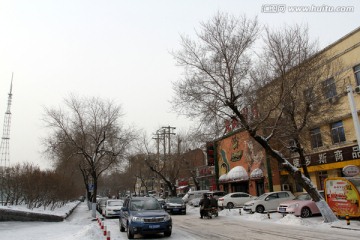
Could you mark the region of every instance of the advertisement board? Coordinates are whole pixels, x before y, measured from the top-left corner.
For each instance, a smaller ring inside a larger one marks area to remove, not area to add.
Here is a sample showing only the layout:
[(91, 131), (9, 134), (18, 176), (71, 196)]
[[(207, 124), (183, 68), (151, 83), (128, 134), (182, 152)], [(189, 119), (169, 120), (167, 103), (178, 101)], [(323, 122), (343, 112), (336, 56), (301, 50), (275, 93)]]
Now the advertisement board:
[(336, 177), (334, 178), (329, 178), (325, 179), (325, 197), (327, 202), (329, 206), (332, 210), (337, 216), (344, 217), (347, 215), (351, 217), (359, 217), (360, 215), (359, 199), (360, 185), (360, 178), (352, 177)]

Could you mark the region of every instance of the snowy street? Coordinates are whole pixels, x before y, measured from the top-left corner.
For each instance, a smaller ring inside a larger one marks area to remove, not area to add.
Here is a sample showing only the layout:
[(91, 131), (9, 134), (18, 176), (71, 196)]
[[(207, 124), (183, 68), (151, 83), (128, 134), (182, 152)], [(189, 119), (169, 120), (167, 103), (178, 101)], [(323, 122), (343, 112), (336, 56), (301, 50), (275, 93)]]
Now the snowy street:
[[(360, 231), (360, 222), (352, 219), (350, 227), (353, 229), (341, 229), (346, 226), (346, 221), (342, 220), (332, 225), (342, 228), (335, 228), (322, 222), (322, 217), (314, 217), (303, 219), (289, 215), (283, 218), (279, 213), (271, 213), (269, 220), (267, 214), (239, 214), (239, 209), (224, 210), (219, 213), (219, 217), (212, 219), (199, 219), (199, 208), (188, 207), (186, 215), (172, 215), (173, 221), (173, 230), (172, 235), (169, 239), (179, 240), (182, 239), (264, 239), (268, 240), (303, 239), (337, 240), (344, 239), (359, 239)], [(69, 217), (65, 221), (56, 223), (36, 222), (0, 222), (0, 239), (45, 240), (93, 240), (106, 239), (97, 221), (93, 221), (91, 214), (87, 207), (86, 203), (81, 203)], [(126, 234), (119, 231), (118, 219), (113, 218), (102, 220), (110, 233), (110, 238), (116, 240), (127, 239)], [(135, 239), (168, 239), (160, 234), (148, 236), (135, 235)]]

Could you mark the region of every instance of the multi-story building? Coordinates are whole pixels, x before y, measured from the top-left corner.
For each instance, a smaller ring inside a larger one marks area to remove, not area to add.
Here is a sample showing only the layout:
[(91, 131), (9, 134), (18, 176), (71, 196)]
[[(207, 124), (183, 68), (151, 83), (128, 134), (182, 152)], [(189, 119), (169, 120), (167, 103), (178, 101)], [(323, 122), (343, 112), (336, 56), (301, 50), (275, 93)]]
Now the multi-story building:
[(182, 167), (179, 172), (178, 185), (177, 191), (179, 195), (181, 193), (186, 193), (189, 189), (196, 190), (206, 190), (204, 189), (215, 190), (216, 188), (215, 180), (214, 167), (212, 166), (208, 166), (207, 161), (205, 154), (203, 150), (199, 148), (191, 150), (181, 155)]
[(256, 141), (252, 139), (246, 131), (239, 129), (234, 129), (224, 136), (224, 137), (214, 140), (215, 168), (219, 190), (227, 192), (246, 192), (258, 197), (265, 192), (273, 191), (274, 186), (279, 188), (280, 184), (279, 177), (279, 171), (276, 162), (270, 161), (264, 150)]
[[(328, 112), (326, 118), (322, 117), (318, 122), (313, 124), (307, 133), (306, 139), (308, 139), (306, 146), (306, 164), (313, 184), (319, 189), (324, 189), (324, 179), (328, 177), (336, 177), (343, 176), (342, 169), (348, 165), (354, 165), (360, 167), (360, 150), (359, 146), (360, 140), (356, 136), (356, 130), (353, 117), (351, 113), (351, 94), (354, 98), (354, 107), (360, 109), (360, 28), (356, 29), (324, 49), (319, 54), (325, 54), (330, 61), (333, 62), (337, 61), (340, 66), (338, 71), (332, 76), (323, 79), (322, 86), (323, 94), (321, 104), (326, 104), (330, 105), (333, 111)], [(283, 186), (288, 186), (295, 191), (302, 191), (301, 187), (297, 186), (291, 178), (287, 178), (287, 172), (281, 171)], [(289, 160), (295, 166), (300, 167), (297, 156), (292, 156)], [(354, 91), (349, 93), (350, 88)], [(359, 110), (356, 110), (357, 117)]]
[[(323, 183), (325, 178), (343, 175), (342, 168), (351, 164), (360, 167), (360, 139), (356, 138), (355, 126), (351, 112), (350, 97), (348, 91), (350, 85), (354, 92), (354, 106), (360, 108), (360, 27), (322, 50), (312, 60), (321, 58), (321, 66), (329, 65), (332, 70), (321, 76), (316, 75), (320, 82), (316, 81), (318, 94), (316, 104), (312, 104), (313, 113), (317, 114), (314, 121), (309, 122), (306, 130), (300, 133), (306, 156), (306, 164), (312, 183), (319, 189), (324, 189)], [(287, 172), (282, 170), (278, 163), (265, 154), (264, 150), (244, 131), (240, 129), (231, 129), (231, 122), (227, 128), (231, 130), (224, 137), (214, 140), (215, 169), (217, 182), (219, 189), (229, 192), (242, 191), (258, 196), (264, 192), (282, 190), (290, 190), (294, 192), (303, 191), (302, 187), (297, 185)], [(302, 170), (298, 156), (290, 151), (283, 155), (295, 166)], [(303, 83), (304, 89), (297, 91), (305, 96), (309, 94), (307, 85)], [(267, 86), (276, 90), (277, 78)], [(299, 68), (288, 72), (291, 79)], [(327, 107), (327, 111), (317, 111), (315, 107), (322, 110)]]

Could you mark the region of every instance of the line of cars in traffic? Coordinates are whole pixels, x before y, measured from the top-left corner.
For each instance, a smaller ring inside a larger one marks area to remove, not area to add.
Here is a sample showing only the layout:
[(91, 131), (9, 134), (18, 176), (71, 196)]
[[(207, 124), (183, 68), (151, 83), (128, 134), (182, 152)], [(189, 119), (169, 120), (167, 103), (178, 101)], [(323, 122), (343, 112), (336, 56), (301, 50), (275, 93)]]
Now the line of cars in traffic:
[(172, 230), (172, 221), (171, 214), (186, 214), (187, 203), (193, 206), (197, 206), (196, 202), (200, 200), (198, 196), (206, 194), (211, 195), (216, 198), (220, 209), (228, 208), (241, 207), (246, 212), (252, 213), (255, 212), (263, 213), (269, 211), (277, 211), (283, 214), (292, 214), (303, 217), (309, 217), (320, 212), (315, 203), (307, 193), (302, 193), (295, 197), (291, 192), (287, 191), (269, 192), (257, 197), (251, 195), (243, 192), (235, 192), (227, 194), (220, 191), (204, 191), (198, 192), (194, 191), (190, 194), (186, 195), (182, 198), (178, 197), (170, 197), (166, 199), (151, 197), (131, 197), (124, 199), (106, 199), (108, 198), (99, 199), (97, 206), (99, 212), (105, 217), (118, 217), (119, 221), (119, 227), (121, 232), (126, 232), (128, 239), (133, 239), (135, 234), (145, 234), (162, 233), (167, 237), (171, 236)]
[(119, 226), (121, 233), (126, 231), (128, 239), (133, 239), (135, 234), (146, 234), (163, 233), (166, 237), (171, 236), (172, 230), (172, 220), (170, 214), (186, 214), (186, 203), (179, 197), (170, 197), (165, 199), (147, 196), (149, 197), (128, 197), (123, 200), (117, 199), (99, 198), (97, 202), (97, 210), (105, 217), (118, 217), (119, 221)]
[[(256, 212), (261, 213), (272, 211), (276, 211), (284, 215), (291, 214), (305, 218), (321, 213), (319, 209), (309, 194), (305, 192), (296, 194), (296, 197), (289, 191), (278, 191), (265, 193), (258, 197), (256, 197), (244, 192), (235, 192), (227, 194), (221, 191), (213, 191), (201, 190), (199, 191), (193, 191), (182, 198), (178, 197), (170, 197), (165, 199), (161, 198), (156, 198), (161, 208), (170, 214), (186, 214), (186, 204), (197, 208), (203, 194), (212, 195), (217, 199), (219, 208), (222, 209), (226, 208), (230, 209), (235, 208), (242, 208), (244, 212), (252, 213)], [(97, 204), (97, 210), (105, 217), (118, 217), (125, 200), (117, 199), (100, 198)], [(324, 191), (319, 191), (322, 196), (324, 197)]]

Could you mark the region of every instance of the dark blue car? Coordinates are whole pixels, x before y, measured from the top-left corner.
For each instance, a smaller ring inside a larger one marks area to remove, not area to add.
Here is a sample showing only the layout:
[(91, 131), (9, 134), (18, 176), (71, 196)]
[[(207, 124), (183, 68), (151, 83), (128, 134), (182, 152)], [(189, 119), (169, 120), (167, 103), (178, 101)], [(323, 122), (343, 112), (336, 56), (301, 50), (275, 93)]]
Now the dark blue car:
[(172, 230), (172, 220), (170, 216), (167, 212), (163, 210), (156, 198), (150, 197), (133, 197), (125, 200), (123, 207), (121, 208), (119, 221), (120, 231), (123, 232), (127, 231), (128, 239), (133, 239), (135, 234), (139, 234), (146, 235), (144, 234), (164, 233), (165, 236), (171, 236)]

